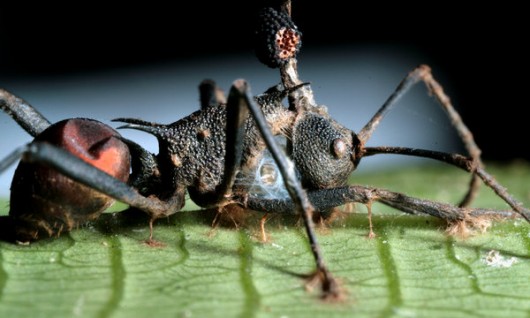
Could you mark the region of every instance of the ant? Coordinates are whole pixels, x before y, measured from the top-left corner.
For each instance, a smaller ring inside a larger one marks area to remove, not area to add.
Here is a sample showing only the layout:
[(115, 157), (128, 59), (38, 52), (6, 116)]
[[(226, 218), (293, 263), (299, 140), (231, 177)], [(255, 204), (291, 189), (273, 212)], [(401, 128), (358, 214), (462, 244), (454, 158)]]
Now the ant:
[[(116, 200), (143, 211), (149, 216), (151, 233), (148, 241), (153, 242), (152, 233), (153, 221), (176, 213), (184, 207), (186, 194), (201, 208), (214, 208), (220, 213), (231, 206), (268, 213), (300, 214), (309, 240), (317, 268), (310, 278), (320, 283), (324, 299), (340, 299), (343, 294), (338, 282), (327, 267), (315, 234), (314, 215), (328, 217), (333, 208), (352, 202), (367, 204), (370, 223), (369, 238), (374, 236), (371, 223), (371, 202), (379, 202), (409, 214), (428, 214), (452, 223), (475, 226), (481, 218), (502, 217), (522, 217), (530, 222), (530, 211), (508, 193), (482, 166), (479, 147), (427, 65), (421, 65), (407, 75), (369, 122), (356, 133), (329, 116), (326, 107), (316, 104), (310, 83), (302, 82), (298, 77), (296, 56), (301, 46), (301, 33), (290, 18), (290, 1), (284, 1), (279, 7), (266, 7), (259, 14), (255, 40), (257, 58), (266, 65), (280, 70), (281, 83), (256, 96), (252, 95), (249, 84), (241, 79), (234, 81), (227, 98), (212, 80), (205, 80), (200, 85), (200, 109), (188, 116), (170, 124), (159, 124), (131, 118), (118, 118), (113, 121), (124, 123), (117, 129), (137, 129), (156, 136), (159, 143), (159, 154), (150, 153), (132, 140), (125, 139), (114, 128), (93, 119), (81, 118), (66, 119), (53, 124), (24, 100), (0, 88), (0, 107), (35, 139), (30, 143), (17, 149), (0, 162), (0, 172), (21, 159), (12, 181), (9, 216), (3, 221), (4, 235), (20, 242), (29, 242), (45, 237), (58, 236), (96, 218)], [(470, 186), (463, 200), (456, 205), (415, 198), (396, 192), (372, 187), (346, 184), (348, 179), (363, 157), (377, 154), (397, 154), (430, 158), (455, 166), (472, 174)], [(422, 81), (446, 112), (466, 147), (468, 156), (421, 149), (398, 147), (365, 147), (367, 142), (389, 109), (413, 86)], [(514, 210), (508, 211), (469, 207), (482, 181)], [(285, 195), (275, 195), (254, 189), (249, 180), (257, 180), (261, 189), (274, 186), (283, 180)], [(287, 97), (288, 107), (282, 103)]]

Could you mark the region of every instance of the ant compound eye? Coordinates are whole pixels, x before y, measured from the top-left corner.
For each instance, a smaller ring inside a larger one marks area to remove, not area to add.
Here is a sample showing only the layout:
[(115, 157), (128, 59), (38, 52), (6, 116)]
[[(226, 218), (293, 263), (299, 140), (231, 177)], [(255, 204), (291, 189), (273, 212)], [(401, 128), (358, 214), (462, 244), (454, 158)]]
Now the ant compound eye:
[(346, 144), (342, 139), (338, 138), (336, 139), (334, 139), (332, 145), (332, 152), (335, 157), (335, 158), (339, 159), (343, 157), (346, 153), (347, 152), (347, 148)]
[(260, 62), (272, 68), (276, 68), (290, 59), (295, 57), (301, 46), (301, 33), (286, 12), (276, 10), (270, 7), (266, 7), (260, 11), (258, 18), (258, 24), (255, 33), (255, 52)]

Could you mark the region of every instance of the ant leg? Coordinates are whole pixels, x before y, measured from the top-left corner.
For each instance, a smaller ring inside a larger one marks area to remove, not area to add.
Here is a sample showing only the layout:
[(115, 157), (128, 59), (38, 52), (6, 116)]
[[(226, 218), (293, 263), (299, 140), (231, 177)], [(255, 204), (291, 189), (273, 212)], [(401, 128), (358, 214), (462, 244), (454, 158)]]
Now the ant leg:
[[(386, 190), (361, 186), (350, 186), (347, 190), (345, 195), (354, 201), (361, 200), (361, 201), (368, 200), (367, 202), (376, 201), (410, 214), (426, 214), (440, 218), (449, 222), (469, 221), (479, 217), (515, 217), (518, 213), (514, 211), (507, 211), (479, 208), (460, 207), (449, 204), (422, 199), (415, 198), (399, 193)], [(521, 215), (527, 219), (528, 210), (526, 213)]]
[[(360, 141), (362, 148), (383, 118), (393, 105), (414, 85), (421, 81), (425, 83), (430, 93), (432, 93), (445, 111), (460, 137), (468, 153), (478, 166), (483, 167), (480, 157), (481, 152), (475, 142), (472, 134), (465, 124), (463, 123), (462, 119), (458, 113), (454, 108), (449, 98), (444, 92), (442, 87), (433, 77), (430, 68), (426, 65), (421, 65), (406, 76), (396, 89), (383, 105), (372, 118), (360, 131), (357, 135)], [(480, 181), (477, 175), (473, 174), (470, 183), (469, 190), (459, 204), (460, 207), (468, 206), (477, 195)]]
[(240, 166), (243, 153), (243, 143), (245, 136), (245, 122), (249, 115), (245, 97), (241, 92), (241, 88), (237, 86), (237, 80), (230, 89), (226, 107), (227, 112), (225, 157), (224, 164), (225, 162), (224, 172), (225, 176), (223, 181), (216, 190), (216, 195), (215, 202), (222, 205), (230, 202), (233, 188), (237, 173)]
[(398, 154), (429, 158), (444, 162), (455, 166), (473, 174), (479, 181), (481, 180), (489, 187), (516, 212), (530, 222), (530, 211), (522, 206), (523, 204), (511, 196), (506, 189), (501, 185), (489, 174), (482, 167), (479, 162), (468, 158), (458, 154), (453, 154), (428, 150), (402, 147), (365, 147), (365, 156), (387, 153), (385, 154)]
[[(427, 214), (448, 221), (459, 221), (468, 219), (470, 217), (490, 217), (513, 218), (518, 216), (522, 216), (527, 219), (530, 217), (530, 212), (526, 209), (522, 209), (522, 214), (515, 211), (498, 210), (482, 208), (469, 208), (460, 207), (445, 203), (411, 197), (400, 193), (378, 188), (355, 185), (341, 187), (328, 189), (314, 190), (307, 193), (309, 199), (315, 208), (320, 209), (327, 209), (352, 202), (368, 204), (376, 201), (392, 207), (406, 213), (415, 215), (422, 214)], [(294, 204), (292, 201), (283, 199), (268, 199), (248, 198), (246, 201), (246, 207), (253, 210), (260, 211), (270, 211), (272, 208), (277, 213), (293, 214)]]
[(176, 192), (173, 198), (167, 201), (162, 201), (156, 198), (152, 197), (147, 198), (137, 193), (133, 188), (91, 165), (79, 158), (64, 150), (44, 142), (33, 142), (17, 149), (0, 162), (0, 173), (22, 156), (22, 161), (44, 164), (54, 169), (68, 177), (82, 184), (122, 202), (146, 212), (154, 219), (166, 216), (181, 208), (184, 203), (184, 189)]
[(458, 231), (460, 235), (467, 235), (465, 230), (469, 225), (473, 228), (478, 228), (482, 230), (489, 225), (489, 220), (493, 217), (514, 217), (518, 214), (522, 216), (528, 221), (529, 211), (525, 208), (521, 213), (513, 211), (506, 211), (478, 208), (460, 207), (437, 202), (409, 197), (402, 194), (380, 189), (368, 189), (361, 187), (354, 188), (349, 191), (358, 191), (363, 192), (369, 190), (372, 194), (374, 200), (402, 211), (408, 213), (416, 214), (421, 213), (428, 214), (442, 219), (448, 222), (452, 229), (453, 233)]
[[(462, 119), (451, 103), (450, 99), (444, 92), (443, 87), (433, 78), (430, 67), (422, 66), (419, 71), (421, 78), (424, 82), (429, 90), (435, 97), (446, 112), (456, 130), (464, 144), (466, 150), (478, 167), (482, 168), (483, 164), (480, 157), (481, 151), (475, 142), (471, 132), (464, 123)], [(479, 177), (474, 173), (470, 181), (469, 190), (459, 204), (459, 206), (464, 207), (468, 206), (474, 199), (478, 193), (478, 190), (480, 183)]]
[(267, 146), (278, 166), (280, 173), (281, 173), (293, 204), (293, 208), (302, 216), (312, 251), (316, 264), (316, 271), (312, 276), (313, 279), (318, 279), (322, 284), (322, 298), (329, 299), (339, 299), (342, 297), (339, 285), (328, 269), (325, 263), (314, 230), (315, 226), (312, 217), (314, 209), (305, 191), (295, 174), (294, 164), (285, 155), (280, 149), (271, 133), (265, 118), (261, 110), (254, 101), (247, 83), (243, 80), (236, 80), (233, 86), (240, 94), (245, 97), (246, 103)]
[(51, 125), (51, 123), (42, 115), (28, 103), (24, 100), (12, 94), (5, 90), (0, 89), (0, 108), (10, 116), (27, 132), (32, 136), (35, 137)]

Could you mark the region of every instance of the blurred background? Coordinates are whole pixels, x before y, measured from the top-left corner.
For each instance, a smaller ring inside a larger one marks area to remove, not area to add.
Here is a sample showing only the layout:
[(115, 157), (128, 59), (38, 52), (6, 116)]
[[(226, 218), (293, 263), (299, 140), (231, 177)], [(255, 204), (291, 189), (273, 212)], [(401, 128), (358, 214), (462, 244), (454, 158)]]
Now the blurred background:
[[(227, 91), (234, 80), (240, 77), (248, 80), (255, 95), (279, 82), (279, 71), (260, 64), (253, 55), (252, 40), (254, 16), (262, 1), (215, 1), (211, 3), (187, 1), (186, 8), (173, 8), (174, 4), (152, 3), (119, 7), (93, 3), (52, 5), (48, 3), (31, 5), (20, 3), (0, 3), (0, 86), (25, 99), (52, 122), (71, 117), (91, 117), (107, 123), (115, 117), (135, 117), (162, 123), (171, 123), (199, 109), (197, 85), (202, 79), (211, 78)], [(312, 83), (316, 101), (329, 107), (330, 113), (340, 122), (356, 132), (369, 120), (406, 74), (419, 64), (429, 64), (473, 134), (485, 160), (505, 162), (530, 159), (526, 138), (524, 109), (528, 107), (526, 74), (528, 70), (527, 23), (524, 9), (506, 5), (465, 6), (454, 4), (415, 6), (403, 4), (356, 3), (343, 7), (340, 2), (313, 2), (293, 0), (293, 19), (303, 34), (303, 46), (298, 58), (301, 79)], [(369, 144), (417, 147), (443, 151), (461, 151), (461, 144), (439, 106), (429, 98), (423, 85), (418, 85), (382, 122)], [(0, 114), (0, 158), (32, 139), (5, 114)], [(415, 160), (394, 156), (364, 159), (359, 169), (378, 169), (394, 164), (415, 164)], [(145, 133), (123, 130), (125, 136), (135, 140), (153, 152), (157, 152), (157, 142)], [(0, 176), (0, 197), (7, 196), (14, 168)]]

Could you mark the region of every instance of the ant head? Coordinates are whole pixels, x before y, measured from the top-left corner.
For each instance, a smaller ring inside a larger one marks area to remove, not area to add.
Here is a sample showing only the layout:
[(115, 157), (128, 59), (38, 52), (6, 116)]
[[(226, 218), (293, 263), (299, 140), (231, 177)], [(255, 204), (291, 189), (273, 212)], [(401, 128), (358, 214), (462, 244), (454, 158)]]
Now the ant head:
[(335, 187), (344, 185), (351, 173), (356, 167), (359, 160), (358, 152), (359, 144), (357, 137), (353, 132), (326, 115), (310, 112), (305, 112), (296, 122), (293, 129), (291, 148), (292, 156), (301, 175), (304, 186), (315, 189)]

